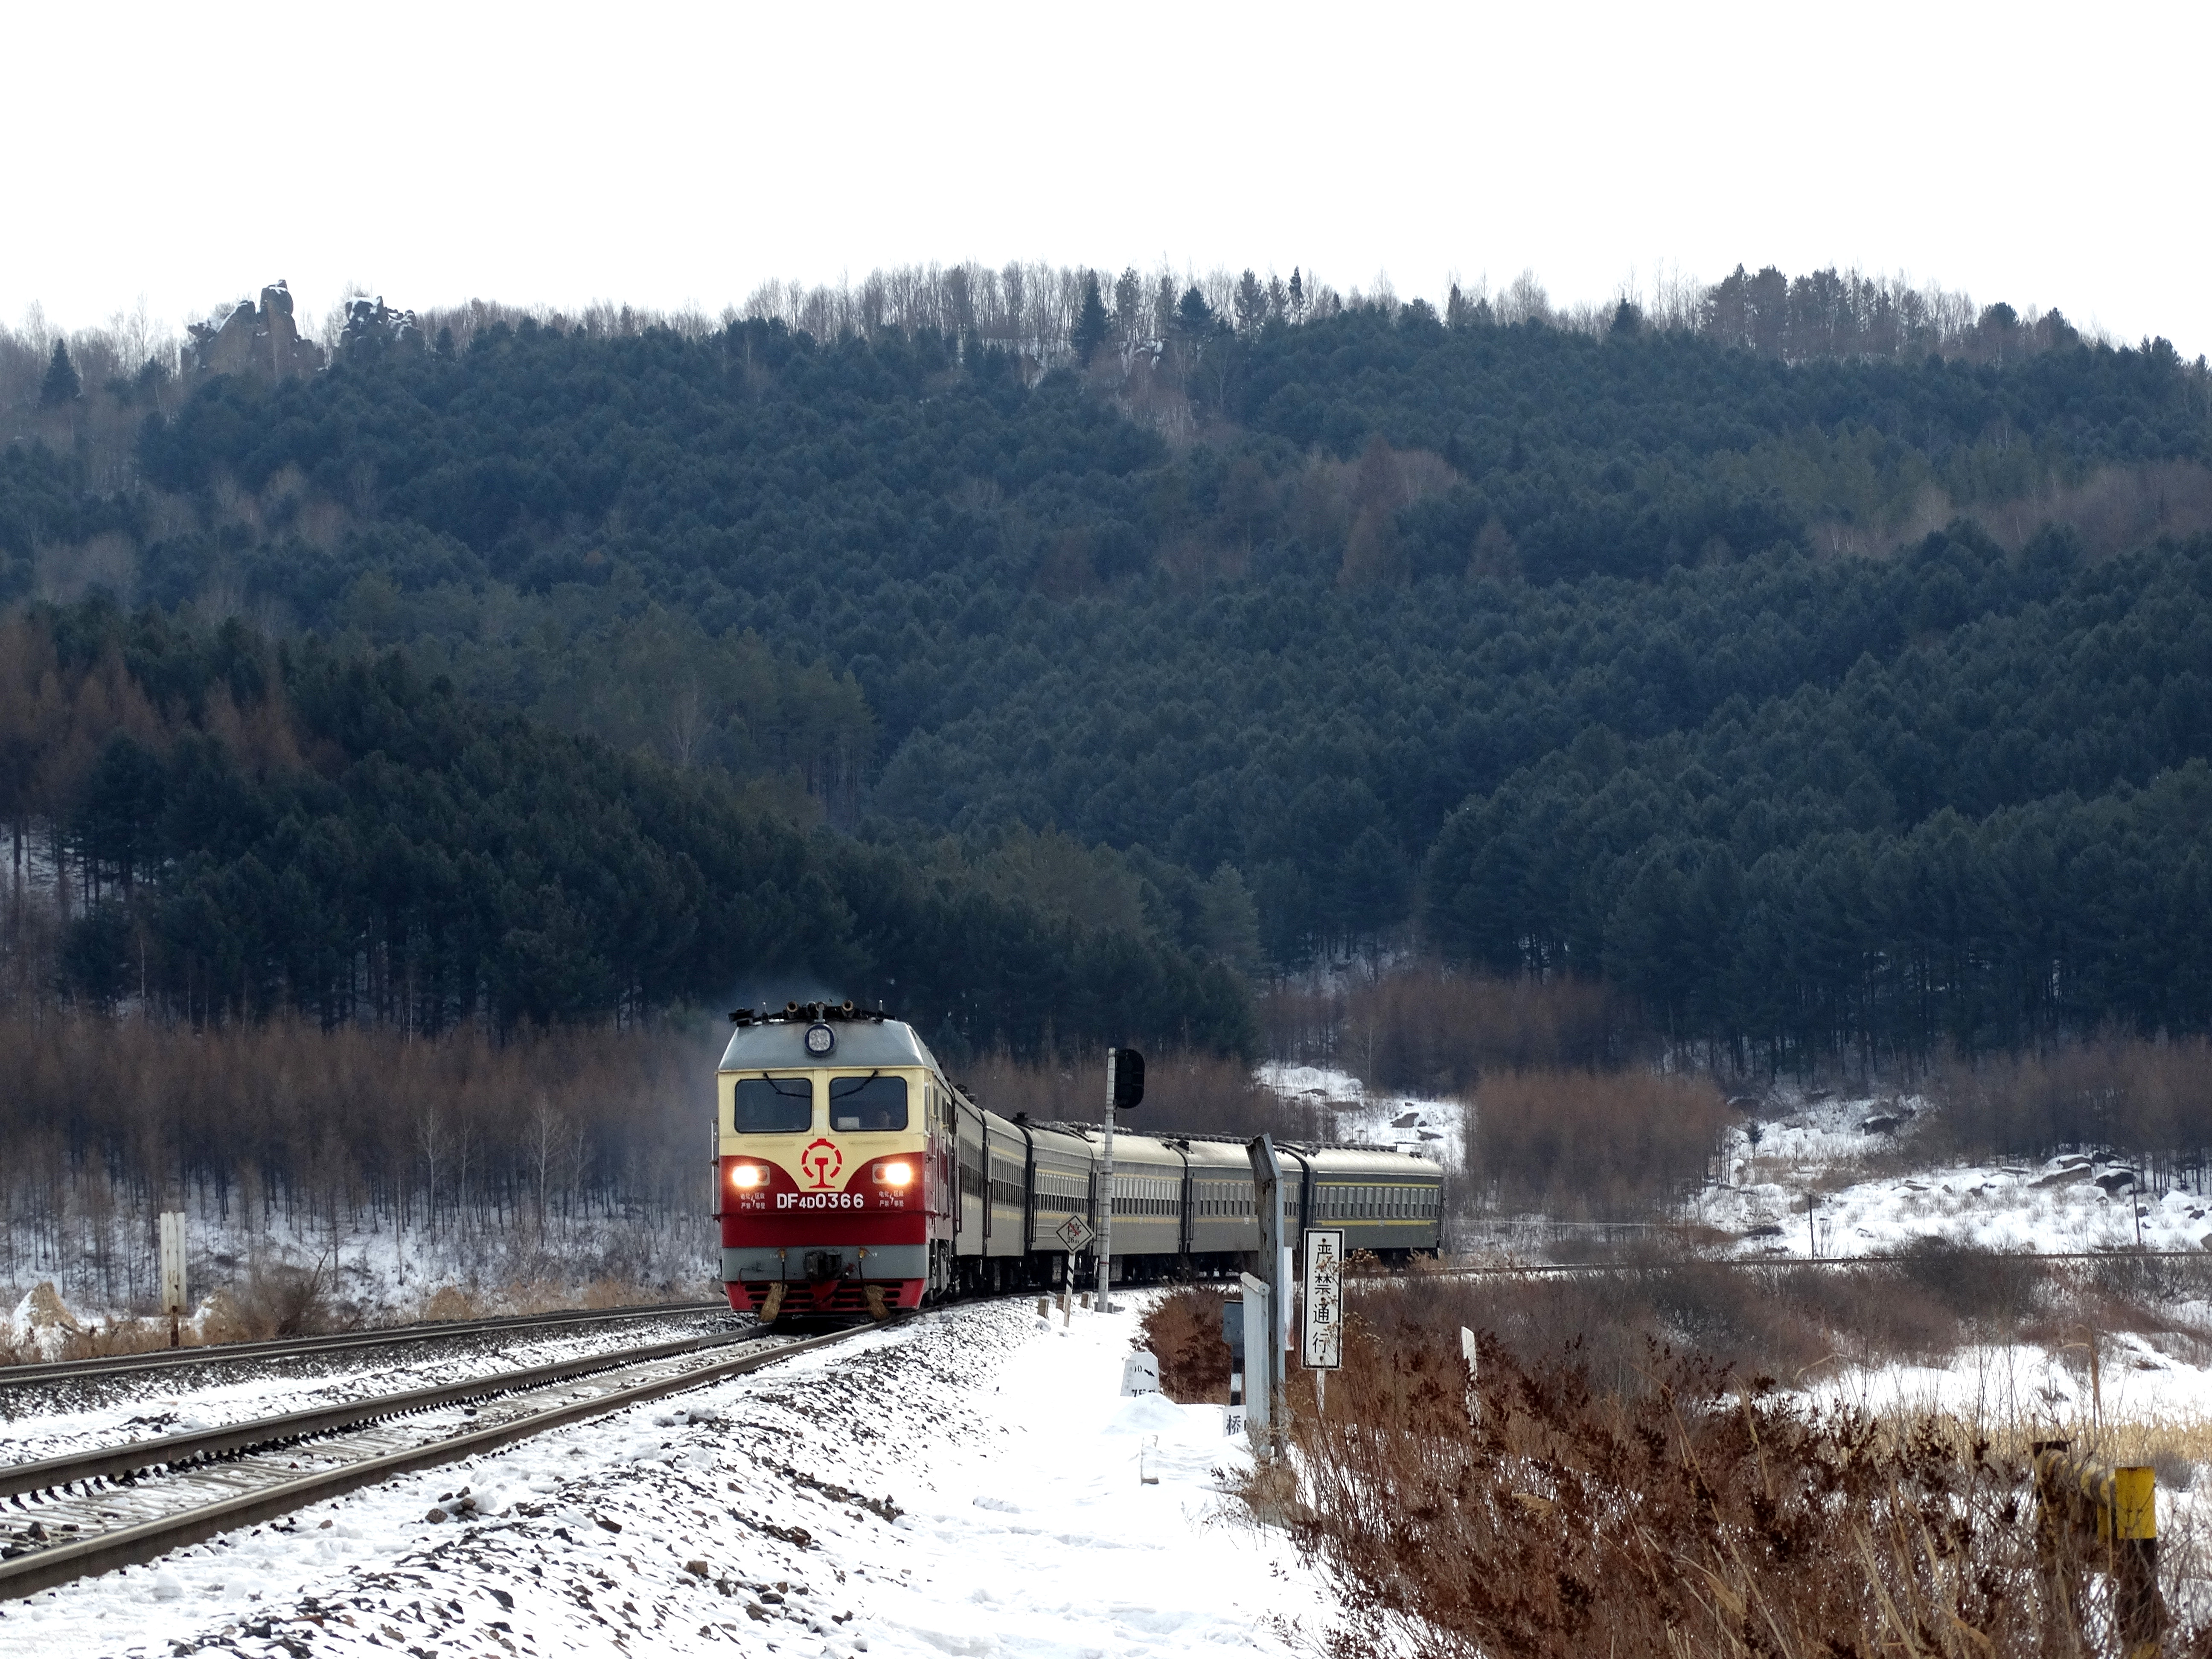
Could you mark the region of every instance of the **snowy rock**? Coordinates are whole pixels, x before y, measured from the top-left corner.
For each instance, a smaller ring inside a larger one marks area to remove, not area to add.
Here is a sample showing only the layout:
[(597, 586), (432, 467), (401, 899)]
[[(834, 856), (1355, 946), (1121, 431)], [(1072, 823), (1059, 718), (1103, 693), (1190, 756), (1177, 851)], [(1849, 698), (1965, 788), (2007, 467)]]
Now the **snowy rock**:
[(42, 1281), (23, 1297), (11, 1315), (9, 1334), (11, 1346), (34, 1347), (43, 1359), (50, 1362), (61, 1358), (69, 1335), (82, 1334), (82, 1327), (60, 1299), (52, 1281)]

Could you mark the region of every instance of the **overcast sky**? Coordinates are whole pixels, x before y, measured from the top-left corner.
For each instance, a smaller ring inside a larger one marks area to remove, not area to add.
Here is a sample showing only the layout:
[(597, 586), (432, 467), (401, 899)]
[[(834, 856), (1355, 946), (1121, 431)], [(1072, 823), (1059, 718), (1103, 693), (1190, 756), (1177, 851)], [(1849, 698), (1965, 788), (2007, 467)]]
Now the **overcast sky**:
[(58, 325), (82, 327), (143, 301), (172, 327), (281, 276), (313, 319), (353, 281), (414, 308), (479, 296), (570, 307), (598, 298), (719, 311), (769, 276), (855, 281), (877, 264), (963, 259), (1316, 270), (1341, 289), (1387, 273), (1401, 295), (1440, 295), (1449, 273), (1498, 284), (1532, 267), (1558, 301), (1601, 299), (1665, 267), (1716, 280), (1735, 264), (1856, 265), (2095, 323), (2125, 342), (2162, 332), (2191, 356), (2212, 349), (2203, 85), (2212, 40), (2205, 5), (1756, 6), (841, 6), (15, 7), (0, 27), (13, 67), (0, 120), (9, 169), (0, 318), (15, 323), (35, 301)]

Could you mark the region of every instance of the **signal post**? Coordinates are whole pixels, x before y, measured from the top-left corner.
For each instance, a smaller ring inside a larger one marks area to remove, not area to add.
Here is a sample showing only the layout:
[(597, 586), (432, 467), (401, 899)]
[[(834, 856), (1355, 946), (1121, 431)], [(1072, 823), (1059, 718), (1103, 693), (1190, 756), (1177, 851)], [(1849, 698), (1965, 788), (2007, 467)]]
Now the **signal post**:
[(1101, 1179), (1102, 1191), (1098, 1233), (1099, 1285), (1098, 1305), (1105, 1313), (1113, 1311), (1110, 1292), (1112, 1251), (1112, 1226), (1115, 1197), (1113, 1153), (1116, 1111), (1132, 1109), (1142, 1102), (1145, 1083), (1144, 1059), (1139, 1050), (1109, 1048), (1107, 1052), (1107, 1101), (1103, 1123)]

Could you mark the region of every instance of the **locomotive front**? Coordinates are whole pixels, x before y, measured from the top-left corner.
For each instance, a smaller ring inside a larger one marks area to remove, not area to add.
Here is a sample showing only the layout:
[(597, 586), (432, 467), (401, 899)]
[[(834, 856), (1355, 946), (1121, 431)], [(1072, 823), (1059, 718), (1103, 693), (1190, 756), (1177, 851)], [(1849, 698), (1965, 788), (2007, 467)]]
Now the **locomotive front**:
[(943, 1109), (939, 1069), (909, 1026), (846, 1005), (791, 1005), (781, 1014), (734, 1013), (735, 1030), (718, 1070), (717, 1153), (723, 1279), (731, 1306), (772, 1320), (782, 1313), (873, 1314), (919, 1306), (929, 1280), (932, 1241), (949, 1208), (930, 1131)]

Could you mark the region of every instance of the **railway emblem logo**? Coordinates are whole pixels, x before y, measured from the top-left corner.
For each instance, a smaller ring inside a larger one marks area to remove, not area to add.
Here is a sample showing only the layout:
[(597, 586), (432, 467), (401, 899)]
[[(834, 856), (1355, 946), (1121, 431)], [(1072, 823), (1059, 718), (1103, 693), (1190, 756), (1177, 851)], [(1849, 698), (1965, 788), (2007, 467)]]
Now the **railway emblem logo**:
[(829, 1189), (833, 1180), (842, 1170), (843, 1160), (842, 1152), (834, 1143), (825, 1138), (817, 1138), (804, 1149), (799, 1160), (801, 1170), (808, 1176), (811, 1188), (819, 1190)]

